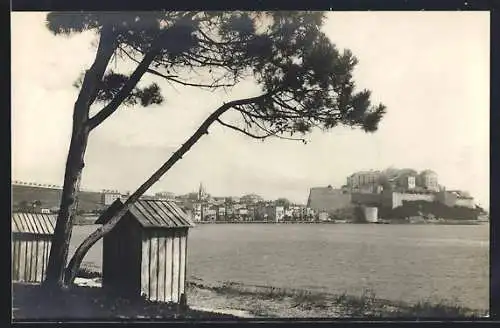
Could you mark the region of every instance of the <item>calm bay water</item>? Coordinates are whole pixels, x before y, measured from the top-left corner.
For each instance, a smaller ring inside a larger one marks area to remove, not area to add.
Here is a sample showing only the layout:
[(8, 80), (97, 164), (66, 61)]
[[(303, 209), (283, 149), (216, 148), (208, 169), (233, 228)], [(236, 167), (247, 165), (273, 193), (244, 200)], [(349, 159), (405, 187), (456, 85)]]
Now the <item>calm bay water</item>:
[[(411, 302), (422, 300), (448, 300), (476, 309), (487, 309), (489, 294), (489, 225), (363, 225), (341, 224), (223, 224), (219, 225), (199, 225), (189, 232), (188, 275), (208, 281), (232, 281), (255, 285), (301, 288), (338, 293), (361, 294), (364, 289), (370, 288), (381, 298)], [(74, 229), (70, 250), (70, 255), (78, 245), (97, 226), (79, 226)], [(103, 242), (99, 242), (87, 255), (84, 262), (100, 267)]]

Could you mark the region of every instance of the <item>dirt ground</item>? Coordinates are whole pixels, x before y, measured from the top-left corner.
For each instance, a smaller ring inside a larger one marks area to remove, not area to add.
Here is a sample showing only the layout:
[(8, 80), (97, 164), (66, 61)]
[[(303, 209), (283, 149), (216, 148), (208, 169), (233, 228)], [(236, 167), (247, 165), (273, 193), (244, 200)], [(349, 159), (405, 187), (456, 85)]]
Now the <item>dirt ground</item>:
[(247, 318), (364, 318), (368, 317), (379, 318), (445, 318), (484, 317), (486, 314), (449, 304), (420, 303), (415, 305), (381, 300), (369, 293), (358, 296), (321, 294), (295, 289), (283, 289), (270, 287), (247, 286), (234, 283), (224, 283), (210, 284), (199, 281), (187, 283), (186, 290), (188, 308), (182, 309), (177, 305), (152, 302), (143, 299), (129, 300), (106, 294), (100, 287), (100, 278), (77, 278), (77, 286), (66, 291), (61, 295), (49, 297), (36, 285), (13, 283), (13, 319), (18, 320), (54, 319), (63, 320), (88, 319), (98, 320), (123, 319), (139, 319), (221, 320), (233, 320)]
[(107, 295), (98, 287), (79, 286), (63, 292), (63, 295), (49, 296), (41, 290), (40, 285), (13, 283), (13, 291), (12, 316), (14, 320), (45, 320), (49, 319), (66, 320), (85, 319), (102, 320), (131, 318), (136, 319), (179, 319), (183, 320), (190, 319), (198, 320), (203, 319), (235, 319), (236, 317), (232, 315), (203, 311), (199, 311), (192, 309), (182, 310), (176, 305), (148, 302), (139, 299), (134, 301), (119, 298)]

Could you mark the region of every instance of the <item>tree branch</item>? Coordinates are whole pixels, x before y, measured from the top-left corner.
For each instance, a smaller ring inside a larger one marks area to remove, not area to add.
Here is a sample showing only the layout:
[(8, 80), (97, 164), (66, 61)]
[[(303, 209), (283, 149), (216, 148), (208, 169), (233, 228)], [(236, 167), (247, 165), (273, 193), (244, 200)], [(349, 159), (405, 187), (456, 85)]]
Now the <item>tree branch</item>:
[(212, 84), (192, 83), (186, 82), (176, 79), (174, 75), (165, 75), (153, 69), (147, 69), (147, 72), (154, 75), (164, 78), (168, 80), (185, 86), (189, 86), (207, 88), (229, 87), (235, 86), (235, 82), (234, 84)]
[[(179, 76), (175, 75), (166, 75), (161, 73), (156, 70), (149, 68), (146, 71), (146, 72), (163, 78), (177, 83), (185, 86), (189, 86), (205, 88), (233, 87), (236, 83), (228, 84), (215, 84), (217, 83), (212, 84), (192, 83), (186, 82), (176, 79)], [(124, 49), (120, 46), (120, 50), (122, 50), (128, 58), (137, 63), (140, 64), (140, 62), (131, 55)]]
[(258, 123), (256, 119), (249, 113), (245, 111), (241, 110), (240, 110), (246, 122), (246, 118), (248, 115), (248, 119), (259, 128), (264, 131), (268, 133), (270, 137), (271, 136), (278, 138), (287, 140), (300, 141), (305, 143), (307, 141), (303, 138), (299, 138), (287, 137), (277, 134), (280, 132), (276, 131), (272, 132), (267, 128)]
[(150, 64), (158, 53), (158, 50), (153, 49), (145, 55), (143, 59), (136, 69), (132, 74), (125, 84), (109, 104), (91, 118), (87, 122), (89, 129), (92, 130), (100, 124), (117, 110), (117, 109), (122, 103), (130, 94), (130, 93), (136, 85), (147, 70)]
[(203, 43), (219, 46), (234, 45), (239, 45), (243, 44), (248, 43), (248, 40), (243, 41), (239, 40), (225, 41), (216, 41), (211, 38), (201, 29), (199, 29), (199, 33), (203, 36), (204, 39), (200, 38), (198, 38), (199, 41)]
[(270, 136), (271, 136), (271, 134), (260, 136), (252, 134), (245, 130), (235, 126), (228, 124), (224, 122), (219, 119), (215, 120), (222, 125), (229, 128), (239, 132), (256, 139), (264, 139)]

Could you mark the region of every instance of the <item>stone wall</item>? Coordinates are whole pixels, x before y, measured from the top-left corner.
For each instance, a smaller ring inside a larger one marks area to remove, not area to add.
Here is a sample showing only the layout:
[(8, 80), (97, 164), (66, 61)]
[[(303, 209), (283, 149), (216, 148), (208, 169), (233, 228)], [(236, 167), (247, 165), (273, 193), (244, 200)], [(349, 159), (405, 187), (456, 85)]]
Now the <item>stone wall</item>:
[(457, 198), (455, 204), (457, 206), (461, 206), (470, 208), (474, 208), (475, 206), (473, 198)]

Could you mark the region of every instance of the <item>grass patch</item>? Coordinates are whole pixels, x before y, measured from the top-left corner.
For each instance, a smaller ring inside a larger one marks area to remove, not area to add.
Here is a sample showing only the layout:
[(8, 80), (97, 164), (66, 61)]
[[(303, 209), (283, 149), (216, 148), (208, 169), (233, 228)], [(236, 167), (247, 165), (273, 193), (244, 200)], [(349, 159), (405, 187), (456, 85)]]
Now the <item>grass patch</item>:
[[(487, 316), (487, 311), (473, 310), (449, 301), (423, 301), (413, 304), (402, 302), (385, 300), (377, 297), (374, 291), (366, 288), (361, 295), (333, 294), (318, 292), (302, 289), (284, 288), (264, 286), (254, 286), (233, 282), (226, 282), (215, 284), (206, 284), (202, 282), (192, 282), (188, 282), (188, 288), (196, 288), (210, 290), (224, 296), (242, 296), (248, 298), (253, 298), (256, 302), (260, 300), (270, 300), (276, 303), (286, 303), (290, 304), (289, 308), (296, 309), (309, 313), (313, 313), (315, 317), (331, 317), (334, 312), (340, 317), (402, 318), (475, 318)], [(247, 309), (250, 313), (254, 309)]]
[(410, 305), (403, 305), (395, 314), (402, 317), (418, 317), (416, 318), (424, 317), (447, 318), (469, 318), (488, 317), (488, 311), (473, 310), (445, 300), (442, 300), (437, 302), (423, 301)]
[(49, 292), (37, 285), (13, 283), (13, 316), (14, 320), (32, 319), (54, 319), (65, 320), (88, 319), (155, 319), (208, 319), (219, 318), (234, 319), (234, 316), (203, 311), (198, 311), (187, 308), (182, 308), (176, 304), (170, 303), (151, 302), (138, 297), (134, 299), (121, 298), (108, 292), (101, 288), (73, 286), (64, 291), (54, 292)]
[[(213, 292), (221, 296), (228, 308), (236, 308), (263, 316), (307, 317), (392, 318), (418, 319), (433, 318), (476, 318), (488, 316), (488, 311), (475, 310), (460, 306), (457, 301), (423, 301), (413, 304), (403, 302), (385, 300), (377, 297), (373, 290), (366, 289), (359, 295), (333, 294), (301, 289), (253, 285), (247, 285), (235, 282), (208, 283), (198, 279), (187, 281), (187, 296), (194, 295), (196, 290), (204, 290)], [(52, 313), (52, 317), (68, 316), (72, 318), (182, 318), (212, 318), (216, 317), (235, 318), (231, 316), (200, 312), (187, 309), (183, 313), (176, 305), (147, 301), (140, 298), (133, 300), (123, 299), (105, 292), (100, 288), (92, 288), (75, 286), (63, 299), (47, 301), (46, 295), (41, 297), (37, 293), (31, 294), (25, 291), (36, 286), (18, 288), (17, 303), (21, 302), (25, 308), (22, 317), (43, 317)], [(102, 278), (102, 273), (89, 266), (82, 266), (76, 277), (90, 279)], [(59, 310), (58, 315), (54, 315), (54, 309)]]

